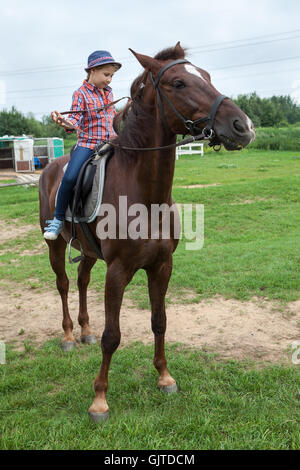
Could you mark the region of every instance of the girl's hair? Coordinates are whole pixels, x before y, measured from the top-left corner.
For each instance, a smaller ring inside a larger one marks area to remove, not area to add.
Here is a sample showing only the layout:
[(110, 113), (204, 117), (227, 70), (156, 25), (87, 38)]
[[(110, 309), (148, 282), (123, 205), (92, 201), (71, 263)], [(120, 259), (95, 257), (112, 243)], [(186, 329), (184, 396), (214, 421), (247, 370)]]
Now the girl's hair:
[[(95, 69), (99, 69), (104, 67), (108, 65), (113, 65), (115, 67), (116, 71), (120, 68), (116, 65), (112, 64), (103, 64), (105, 65), (101, 65), (93, 68)], [(91, 68), (89, 71), (88, 69), (87, 76), (86, 80), (88, 81), (90, 77), (91, 73)]]

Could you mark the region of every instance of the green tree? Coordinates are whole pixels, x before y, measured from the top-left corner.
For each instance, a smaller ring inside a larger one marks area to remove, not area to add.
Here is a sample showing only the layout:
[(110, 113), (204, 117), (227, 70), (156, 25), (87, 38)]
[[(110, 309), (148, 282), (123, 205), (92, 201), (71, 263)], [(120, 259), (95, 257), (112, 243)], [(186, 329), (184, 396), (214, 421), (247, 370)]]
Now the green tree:
[(281, 122), (291, 124), (293, 124), (300, 121), (300, 106), (296, 103), (293, 100), (290, 96), (274, 96), (270, 98), (260, 98), (255, 92), (247, 95), (240, 95), (234, 100), (239, 107), (249, 116), (257, 127), (262, 126), (262, 127), (279, 126)]
[(60, 137), (65, 138), (66, 134), (64, 130), (53, 122), (50, 116), (43, 116), (42, 121), (37, 121), (32, 113), (28, 113), (26, 117), (14, 107), (9, 110), (3, 109), (0, 113), (0, 136), (7, 135), (31, 135), (34, 137)]

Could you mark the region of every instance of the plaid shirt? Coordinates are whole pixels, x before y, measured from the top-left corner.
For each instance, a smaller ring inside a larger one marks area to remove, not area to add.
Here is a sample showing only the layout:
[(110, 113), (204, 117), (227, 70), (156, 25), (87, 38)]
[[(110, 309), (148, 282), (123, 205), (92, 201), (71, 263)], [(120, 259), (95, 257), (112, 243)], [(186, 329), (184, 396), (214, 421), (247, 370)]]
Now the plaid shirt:
[(88, 113), (75, 113), (69, 114), (68, 119), (78, 129), (77, 133), (78, 137), (77, 145), (84, 147), (93, 148), (103, 140), (115, 135), (117, 135), (113, 129), (113, 119), (116, 114), (116, 111), (114, 105), (100, 112), (98, 111), (94, 111), (95, 108), (100, 108), (108, 104), (113, 101), (113, 96), (112, 89), (108, 86), (101, 90), (97, 87), (86, 80), (84, 80), (83, 85), (77, 90), (73, 94), (71, 110), (83, 110), (87, 109)]

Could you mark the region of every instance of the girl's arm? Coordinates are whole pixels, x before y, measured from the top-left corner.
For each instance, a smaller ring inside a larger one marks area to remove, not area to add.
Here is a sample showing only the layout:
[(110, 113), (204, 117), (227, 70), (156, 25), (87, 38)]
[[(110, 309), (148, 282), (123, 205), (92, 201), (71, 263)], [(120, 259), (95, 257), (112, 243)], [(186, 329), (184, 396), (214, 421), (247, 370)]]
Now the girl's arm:
[(64, 118), (63, 117), (58, 111), (54, 111), (51, 113), (51, 117), (54, 122), (62, 127), (68, 132), (73, 132), (74, 130), (72, 126), (71, 122)]
[[(81, 93), (78, 89), (77, 91), (75, 91), (73, 95), (72, 100), (71, 110), (74, 111), (78, 110), (79, 111), (86, 109), (85, 102)], [(77, 128), (79, 122), (82, 117), (82, 114), (74, 112), (68, 115), (68, 122), (70, 123)]]
[[(57, 124), (64, 128), (68, 132), (72, 132), (77, 129), (73, 129), (79, 127), (77, 124), (81, 117), (81, 113), (73, 113), (69, 114), (68, 119), (65, 119), (57, 110), (51, 113), (52, 120)], [(71, 110), (81, 110), (85, 109), (84, 101), (80, 92), (78, 90), (74, 92), (72, 101)]]

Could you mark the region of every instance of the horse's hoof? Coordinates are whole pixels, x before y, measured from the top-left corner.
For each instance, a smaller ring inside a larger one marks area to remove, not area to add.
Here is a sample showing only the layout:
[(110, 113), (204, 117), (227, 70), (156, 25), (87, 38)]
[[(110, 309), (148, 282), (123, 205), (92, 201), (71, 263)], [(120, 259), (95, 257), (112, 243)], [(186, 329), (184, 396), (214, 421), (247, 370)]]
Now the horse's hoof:
[(75, 349), (76, 343), (72, 341), (65, 341), (61, 343), (62, 350), (65, 352), (69, 352)]
[(170, 394), (177, 393), (179, 390), (177, 385), (176, 382), (175, 383), (169, 386), (158, 387), (165, 393)]
[(84, 344), (90, 344), (88, 345), (96, 344), (97, 342), (96, 336), (93, 334), (91, 334), (87, 336), (82, 336), (81, 338), (81, 342)]
[(107, 421), (109, 418), (109, 411), (102, 413), (93, 412), (89, 412), (90, 419), (95, 422), (97, 423), (101, 423)]

